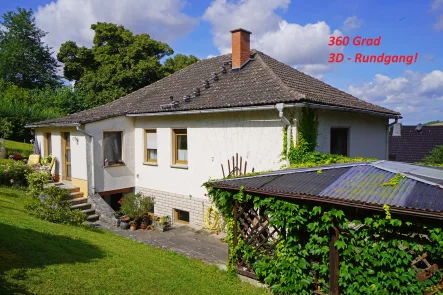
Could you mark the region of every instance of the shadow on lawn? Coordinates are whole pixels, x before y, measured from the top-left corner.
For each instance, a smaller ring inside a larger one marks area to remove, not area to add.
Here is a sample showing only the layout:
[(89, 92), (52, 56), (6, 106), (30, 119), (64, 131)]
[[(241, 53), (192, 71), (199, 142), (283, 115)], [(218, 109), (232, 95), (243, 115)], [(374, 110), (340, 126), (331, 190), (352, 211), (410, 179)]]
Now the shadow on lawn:
[(26, 290), (17, 285), (7, 281), (4, 276), (7, 271), (14, 270), (13, 280), (27, 280), (25, 270), (29, 268), (38, 268), (50, 265), (59, 264), (63, 264), (86, 263), (104, 257), (104, 252), (97, 247), (83, 240), (77, 240), (66, 236), (49, 234), (35, 231), (31, 229), (25, 229), (0, 223), (0, 294), (29, 294)]

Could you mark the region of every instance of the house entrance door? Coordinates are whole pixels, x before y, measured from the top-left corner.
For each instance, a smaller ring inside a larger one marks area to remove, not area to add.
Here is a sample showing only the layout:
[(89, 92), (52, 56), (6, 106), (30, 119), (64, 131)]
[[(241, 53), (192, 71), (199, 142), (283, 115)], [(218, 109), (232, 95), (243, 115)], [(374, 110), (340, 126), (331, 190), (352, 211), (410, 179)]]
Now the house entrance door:
[(64, 179), (69, 180), (71, 180), (71, 152), (70, 133), (68, 132), (64, 132), (63, 135), (63, 142), (64, 162)]

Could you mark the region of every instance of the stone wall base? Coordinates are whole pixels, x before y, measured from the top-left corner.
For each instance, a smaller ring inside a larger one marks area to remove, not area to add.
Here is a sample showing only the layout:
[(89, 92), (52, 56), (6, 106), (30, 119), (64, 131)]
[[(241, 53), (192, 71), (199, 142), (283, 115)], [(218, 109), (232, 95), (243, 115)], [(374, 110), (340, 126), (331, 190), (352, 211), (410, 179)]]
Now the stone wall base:
[(140, 187), (136, 187), (135, 190), (136, 193), (141, 193), (146, 196), (151, 196), (155, 198), (154, 214), (162, 216), (166, 215), (170, 216), (172, 221), (174, 222), (174, 209), (182, 210), (189, 212), (190, 224), (200, 227), (203, 227), (204, 223), (204, 217), (208, 209), (211, 205), (210, 200), (205, 198), (200, 198), (172, 193), (163, 191), (154, 190), (146, 188)]

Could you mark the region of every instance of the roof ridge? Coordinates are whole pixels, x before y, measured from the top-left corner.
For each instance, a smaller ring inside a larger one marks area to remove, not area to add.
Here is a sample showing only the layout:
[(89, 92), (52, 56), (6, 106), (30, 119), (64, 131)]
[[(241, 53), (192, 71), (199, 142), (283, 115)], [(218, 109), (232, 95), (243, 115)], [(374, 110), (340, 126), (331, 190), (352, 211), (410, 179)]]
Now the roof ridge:
[[(358, 98), (351, 94), (344, 91), (325, 82), (310, 75), (305, 73), (278, 60), (263, 52), (254, 49), (256, 52), (265, 56), (268, 58), (273, 60), (281, 65), (290, 69), (304, 76), (314, 80), (343, 94), (342, 99), (345, 99), (349, 101), (353, 100), (348, 97), (351, 97), (356, 100), (359, 101), (366, 103), (372, 106), (378, 107), (382, 107), (374, 104), (365, 100)], [(318, 97), (318, 95), (314, 94), (310, 94), (313, 96)], [(383, 108), (387, 110), (392, 112), (393, 111), (383, 107), (381, 108)], [(283, 84), (290, 88), (290, 87), (286, 85), (286, 83), (282, 81)], [(269, 67), (266, 62), (267, 61), (263, 61), (268, 67)], [(274, 72), (272, 69), (270, 71)], [(280, 76), (278, 78), (281, 80)]]
[(266, 68), (269, 73), (279, 85), (283, 87), (288, 93), (292, 95), (292, 94), (297, 93), (298, 95), (297, 99), (302, 98), (306, 98), (306, 95), (290, 87), (285, 83), (282, 80), (269, 66), (263, 59), (260, 55), (261, 54), (267, 55), (262, 52), (255, 49), (252, 50), (255, 51), (254, 59), (256, 55), (257, 57), (258, 55), (257, 61), (258, 59), (265, 68)]

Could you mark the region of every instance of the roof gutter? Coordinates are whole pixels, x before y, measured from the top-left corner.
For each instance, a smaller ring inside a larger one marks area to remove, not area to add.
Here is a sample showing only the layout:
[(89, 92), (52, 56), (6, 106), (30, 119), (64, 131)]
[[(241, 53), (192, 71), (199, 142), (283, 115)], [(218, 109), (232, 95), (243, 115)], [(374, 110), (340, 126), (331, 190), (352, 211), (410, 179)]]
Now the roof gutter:
[[(157, 116), (180, 115), (186, 115), (203, 114), (214, 113), (237, 112), (252, 111), (271, 110), (276, 109), (276, 105), (264, 105), (262, 106), (240, 107), (219, 108), (215, 109), (194, 110), (186, 111), (159, 112), (153, 113), (148, 113), (128, 114), (125, 116), (134, 117), (146, 117)], [(297, 104), (284, 104), (285, 107), (298, 107)]]
[(25, 125), (25, 128), (31, 128), (48, 127), (78, 127), (82, 125), (79, 123), (45, 123), (43, 124), (31, 124)]
[(297, 105), (300, 107), (304, 106), (308, 106), (312, 108), (325, 109), (331, 110), (348, 111), (354, 112), (365, 113), (380, 116), (391, 118), (402, 119), (401, 115), (395, 115), (381, 112), (366, 110), (359, 109), (353, 108), (336, 106), (326, 105), (311, 103), (298, 103)]
[[(377, 211), (384, 212), (383, 206), (372, 205), (363, 203), (357, 203), (324, 197), (312, 195), (293, 194), (289, 193), (275, 192), (268, 192), (254, 189), (244, 188), (244, 192), (250, 193), (254, 193), (263, 195), (280, 197), (288, 199), (301, 200), (310, 201), (318, 203), (324, 203), (349, 207), (371, 210)], [(393, 213), (410, 216), (423, 217), (433, 219), (443, 220), (443, 213), (431, 212), (412, 209), (402, 208), (390, 207), (389, 211)], [(218, 184), (218, 185), (213, 186), (214, 188), (235, 190), (239, 190), (239, 188), (230, 187)]]
[[(159, 112), (151, 113), (130, 113), (125, 116), (132, 117), (148, 117), (157, 116), (180, 115), (193, 115), (197, 114), (218, 113), (233, 112), (252, 111), (269, 110), (276, 109), (276, 105), (265, 105), (261, 106), (239, 107), (232, 107), (211, 109), (180, 111)], [(345, 107), (326, 105), (317, 104), (313, 103), (284, 103), (284, 107), (287, 108), (304, 107), (308, 106), (312, 108), (333, 110), (355, 112), (364, 113), (391, 118), (403, 118), (399, 115), (395, 115), (386, 113)]]

